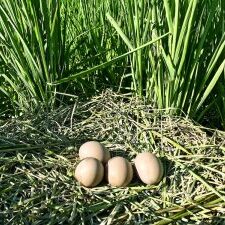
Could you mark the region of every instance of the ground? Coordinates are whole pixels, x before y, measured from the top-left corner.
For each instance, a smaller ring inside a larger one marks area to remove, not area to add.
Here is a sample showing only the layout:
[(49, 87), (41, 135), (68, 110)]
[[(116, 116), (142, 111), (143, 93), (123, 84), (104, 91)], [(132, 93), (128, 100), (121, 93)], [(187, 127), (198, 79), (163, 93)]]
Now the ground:
[[(151, 105), (147, 105), (139, 99), (107, 91), (87, 102), (77, 102), (72, 106), (59, 109), (50, 114), (41, 112), (34, 118), (32, 115), (0, 122), (0, 224), (102, 224), (158, 224), (225, 224), (225, 193), (224, 189), (225, 169), (225, 148), (224, 144), (225, 132), (207, 129), (186, 118), (168, 116), (163, 110), (154, 109)], [(74, 168), (79, 159), (77, 154), (79, 146), (87, 140), (97, 140), (103, 143), (110, 151), (113, 156), (121, 155), (132, 161), (138, 152), (149, 151), (153, 152), (162, 160), (165, 171), (162, 181), (157, 186), (149, 186), (143, 184), (135, 178), (127, 188), (112, 188), (105, 182), (94, 188), (85, 188), (79, 185), (74, 178)]]

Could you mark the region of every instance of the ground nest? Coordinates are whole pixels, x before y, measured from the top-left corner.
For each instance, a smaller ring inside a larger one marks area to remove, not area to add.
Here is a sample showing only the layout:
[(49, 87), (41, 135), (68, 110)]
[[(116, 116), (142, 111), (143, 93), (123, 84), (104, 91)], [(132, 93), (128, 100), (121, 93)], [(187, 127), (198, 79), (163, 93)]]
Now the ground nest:
[[(77, 102), (71, 107), (64, 107), (50, 113), (39, 113), (35, 116), (29, 116), (1, 122), (0, 127), (0, 224), (86, 224), (99, 224), (103, 225), (118, 224), (225, 224), (225, 142), (225, 136), (224, 132), (207, 129), (196, 124), (185, 118), (168, 116), (163, 110), (157, 110), (134, 97), (118, 95), (108, 91), (85, 102)], [(153, 186), (145, 185), (134, 179), (127, 188), (112, 188), (103, 182), (95, 188), (85, 188), (80, 186), (73, 177), (74, 167), (78, 159), (77, 154), (79, 146), (87, 140), (98, 140), (105, 144), (113, 156), (121, 155), (132, 161), (138, 152), (151, 151), (161, 158), (165, 169), (165, 174), (159, 185)]]

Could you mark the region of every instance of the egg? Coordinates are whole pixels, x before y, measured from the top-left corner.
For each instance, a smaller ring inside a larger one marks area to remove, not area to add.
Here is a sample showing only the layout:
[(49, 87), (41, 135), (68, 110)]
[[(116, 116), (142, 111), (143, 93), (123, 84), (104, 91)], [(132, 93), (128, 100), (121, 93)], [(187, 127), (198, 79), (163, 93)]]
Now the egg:
[(94, 158), (88, 157), (90, 158), (86, 158), (79, 162), (75, 170), (75, 177), (77, 181), (81, 183), (81, 185), (88, 187), (92, 187), (96, 186), (103, 180), (104, 174), (104, 168), (101, 162), (98, 160)]
[(106, 163), (110, 158), (110, 154), (108, 150), (99, 142), (95, 141), (88, 141), (81, 145), (80, 149), (79, 150), (79, 155), (80, 159), (85, 159), (83, 158), (91, 157), (95, 158), (104, 163)]
[(158, 158), (153, 154), (149, 152), (144, 152), (137, 155), (134, 161), (136, 171), (138, 176), (143, 183), (148, 184), (156, 184), (162, 179), (163, 173), (163, 166), (159, 158)]
[(119, 156), (118, 156), (110, 159), (106, 165), (106, 179), (111, 186), (119, 187), (126, 186), (130, 183), (133, 177), (133, 170), (130, 162), (124, 158)]

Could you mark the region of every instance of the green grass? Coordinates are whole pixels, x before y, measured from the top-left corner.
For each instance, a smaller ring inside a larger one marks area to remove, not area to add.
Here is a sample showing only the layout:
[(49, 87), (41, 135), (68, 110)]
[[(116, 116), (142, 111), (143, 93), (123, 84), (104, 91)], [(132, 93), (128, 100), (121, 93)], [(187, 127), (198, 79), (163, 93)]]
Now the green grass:
[(1, 49), (0, 57), (4, 64), (4, 69), (1, 73), (2, 83), (0, 89), (2, 93), (9, 97), (11, 103), (21, 111), (35, 110), (42, 105), (47, 109), (52, 108), (56, 100), (55, 92), (60, 89), (46, 85), (46, 82), (52, 82), (63, 77), (64, 72), (68, 66), (67, 62), (68, 52), (66, 45), (67, 38), (66, 23), (67, 18), (61, 19), (60, 11), (61, 7), (60, 1), (49, 1), (45, 3), (41, 1), (1, 1), (0, 8), (1, 21), (0, 25)]
[(109, 88), (123, 92), (130, 92), (141, 97), (145, 97), (148, 102), (153, 102), (156, 108), (165, 109), (171, 114), (182, 115), (183, 112), (190, 117), (198, 121), (204, 120), (216, 110), (216, 122), (220, 128), (224, 125), (224, 93), (223, 89), (225, 60), (223, 56), (225, 47), (224, 24), (224, 1), (195, 0), (187, 1), (183, 0), (145, 1), (128, 0), (124, 1), (114, 1), (108, 0), (103, 2), (99, 0), (83, 1), (68, 0), (49, 1), (48, 5), (38, 1), (25, 0), (15, 3), (11, 1), (0, 1), (1, 20), (0, 29), (0, 46), (1, 50), (0, 61), (0, 91), (9, 102), (3, 101), (8, 108), (10, 101), (16, 111), (27, 111), (39, 109), (40, 105), (50, 110), (63, 104), (69, 104), (74, 101), (67, 95), (76, 95), (89, 97), (99, 93), (102, 89)]
[[(221, 93), (216, 96), (212, 92), (217, 82), (224, 73), (225, 63), (223, 55), (225, 47), (225, 38), (223, 29), (216, 29), (225, 25), (223, 3), (220, 1), (199, 1), (195, 0), (187, 2), (183, 1), (164, 1), (161, 5), (154, 0), (150, 6), (142, 1), (127, 0), (128, 7), (124, 7), (125, 25), (120, 27), (108, 14), (108, 18), (129, 49), (136, 48), (146, 42), (168, 32), (172, 34), (158, 41), (148, 48), (139, 50), (130, 57), (132, 80), (131, 86), (137, 95), (144, 96), (150, 101), (154, 99), (157, 108), (163, 108), (167, 109), (174, 108), (178, 109), (178, 115), (182, 110), (192, 118), (199, 120), (203, 117), (205, 110), (216, 106), (211, 103), (204, 104), (206, 100), (210, 95), (216, 98), (223, 98)], [(219, 105), (218, 110), (222, 110)]]
[[(217, 108), (217, 114), (221, 116), (221, 124), (223, 124), (223, 91), (214, 93), (219, 88), (224, 89), (218, 85), (223, 83), (225, 63), (223, 56), (225, 45), (224, 27), (225, 23), (224, 16), (224, 5), (223, 1), (201, 1), (193, 0), (188, 2), (182, 1), (168, 1), (166, 0), (161, 3), (154, 1), (150, 3), (142, 1), (128, 0), (116, 6), (120, 9), (120, 14), (111, 13), (110, 4), (108, 9), (105, 13), (107, 20), (101, 21), (106, 27), (110, 23), (122, 41), (118, 43), (119, 47), (126, 50), (128, 55), (128, 65), (131, 69), (124, 72), (121, 77), (124, 82), (120, 83), (120, 87), (131, 90), (138, 96), (144, 96), (150, 102), (155, 102), (155, 107), (168, 110), (169, 113), (171, 108), (177, 108), (176, 114), (183, 112), (192, 118), (201, 121), (207, 112)], [(94, 75), (94, 71), (101, 69), (106, 66), (109, 68), (116, 60), (124, 55), (117, 52), (119, 56), (86, 70), (80, 72), (65, 79), (57, 81), (58, 84), (83, 77), (90, 73)], [(171, 34), (144, 48), (139, 48), (147, 43), (169, 32)], [(134, 48), (139, 50), (133, 52)]]
[[(1, 122), (0, 139), (0, 223), (5, 224), (132, 224), (221, 224), (225, 223), (224, 210), (225, 203), (224, 182), (225, 172), (224, 163), (225, 157), (224, 136), (223, 132), (211, 130), (194, 124), (189, 120), (178, 117), (170, 117), (162, 111), (145, 104), (136, 98), (128, 96), (123, 96), (109, 92), (107, 92), (93, 98), (88, 102), (77, 102), (75, 112), (73, 107), (62, 108), (49, 114), (33, 116)], [(156, 186), (148, 186), (141, 183), (135, 178), (127, 188), (112, 188), (104, 182), (97, 187), (89, 189), (80, 186), (75, 180), (73, 176), (75, 166), (78, 161), (78, 147), (85, 141), (92, 139), (98, 140), (105, 144), (113, 156), (122, 155), (132, 161), (138, 152), (151, 151), (161, 158), (166, 172), (161, 182)]]

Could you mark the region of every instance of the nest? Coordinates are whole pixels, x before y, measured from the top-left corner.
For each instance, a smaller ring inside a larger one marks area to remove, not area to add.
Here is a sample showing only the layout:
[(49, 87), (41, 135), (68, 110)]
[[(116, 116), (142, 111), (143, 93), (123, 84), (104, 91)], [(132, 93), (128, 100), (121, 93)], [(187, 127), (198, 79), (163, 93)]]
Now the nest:
[[(108, 224), (198, 224), (225, 224), (224, 212), (225, 200), (225, 187), (224, 183), (225, 175), (225, 149), (224, 144), (225, 136), (223, 132), (205, 128), (184, 117), (169, 116), (165, 110), (155, 109), (138, 98), (118, 94), (108, 91), (86, 102), (76, 101), (74, 105), (60, 108), (50, 113), (39, 113), (21, 118), (0, 122), (0, 224)], [(78, 147), (87, 140), (97, 140), (103, 143), (111, 152), (112, 156), (121, 155), (132, 161), (138, 152), (149, 151), (155, 153), (162, 160), (165, 171), (162, 181), (156, 186), (145, 185), (134, 179), (128, 187), (122, 188), (114, 188), (109, 186), (104, 182), (94, 188), (89, 189), (81, 186), (73, 178), (74, 166), (78, 160)]]

